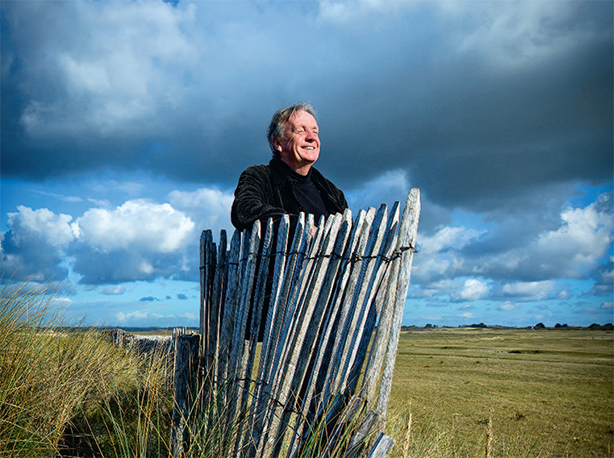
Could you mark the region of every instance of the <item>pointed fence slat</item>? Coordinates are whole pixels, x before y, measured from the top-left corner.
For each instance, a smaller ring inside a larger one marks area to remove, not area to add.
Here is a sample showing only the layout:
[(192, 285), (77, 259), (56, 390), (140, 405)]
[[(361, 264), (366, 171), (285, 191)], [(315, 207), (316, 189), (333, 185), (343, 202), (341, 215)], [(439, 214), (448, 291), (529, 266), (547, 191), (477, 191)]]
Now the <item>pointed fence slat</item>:
[(393, 261), (393, 265), (398, 271), (398, 277), (396, 281), (396, 292), (387, 348), (385, 356), (385, 366), (380, 385), (380, 389), (377, 402), (376, 411), (382, 419), (385, 419), (392, 381), (392, 377), (406, 297), (409, 284), (411, 267), (412, 264), (420, 210), (420, 195), (418, 189), (413, 188), (407, 198), (399, 230), (399, 236), (397, 247), (399, 254)]
[[(387, 456), (394, 441), (382, 434), (368, 446), (381, 430), (386, 414), (400, 328), (409, 281), (420, 209), (418, 189), (411, 189), (399, 222), (399, 202), (389, 212), (386, 206), (359, 212), (353, 220), (351, 211), (321, 219), (312, 240), (313, 216), (301, 214), (293, 230), (293, 240), (287, 214), (275, 227), (270, 219), (263, 228), (258, 220), (250, 231), (234, 232), (228, 249), (225, 231), (220, 234), (219, 246), (214, 243), (211, 231), (203, 231), (201, 238), (201, 300), (200, 313), (203, 386), (201, 404), (213, 401), (219, 414), (232, 430), (227, 439), (230, 443), (227, 454), (246, 457), (338, 456), (338, 450), (345, 450), (341, 456)], [(319, 443), (316, 424), (328, 430), (326, 442)], [(265, 330), (261, 345), (255, 345), (262, 326)]]

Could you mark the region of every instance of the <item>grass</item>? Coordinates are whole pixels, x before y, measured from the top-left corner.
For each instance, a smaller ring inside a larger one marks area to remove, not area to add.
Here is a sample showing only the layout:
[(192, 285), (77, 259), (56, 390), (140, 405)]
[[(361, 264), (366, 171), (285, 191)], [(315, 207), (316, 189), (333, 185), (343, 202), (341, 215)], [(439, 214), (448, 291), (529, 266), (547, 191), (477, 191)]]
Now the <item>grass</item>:
[(62, 320), (61, 312), (53, 311), (53, 293), (45, 289), (25, 292), (26, 285), (16, 286), (8, 284), (0, 292), (0, 456), (13, 457), (47, 457), (71, 453), (74, 447), (89, 451), (90, 455), (123, 456), (148, 456), (152, 446), (164, 450), (169, 435), (167, 418), (171, 411), (168, 366), (163, 358), (141, 358), (108, 342), (101, 332), (81, 330), (66, 332), (67, 323)]
[[(477, 329), (443, 329), (403, 332), (400, 339), (389, 410), (389, 432), (402, 444), (409, 399), (411, 403), (413, 431), (409, 456), (484, 456), (487, 423), (492, 412), (495, 456), (592, 457), (608, 457), (614, 454), (614, 335), (611, 331), (574, 330)], [(444, 449), (446, 454), (423, 453), (425, 439), (429, 446)], [(397, 457), (402, 447), (395, 447)]]
[[(420, 458), (493, 457), (612, 457), (614, 448), (614, 335), (613, 331), (566, 329), (441, 329), (404, 331), (401, 335), (385, 432), (397, 442), (390, 456)], [(24, 287), (8, 286), (0, 291), (0, 457), (98, 456), (119, 457), (165, 457), (170, 455), (170, 429), (172, 410), (172, 366), (164, 354), (141, 356), (111, 344), (100, 331), (90, 330), (64, 331), (67, 324), (53, 308), (53, 293), (44, 289), (27, 293)], [(229, 456), (218, 449), (226, 447), (235, 427), (216, 424), (217, 410), (204, 410), (203, 421), (188, 424), (194, 438), (186, 457)], [(315, 457), (321, 441), (316, 431), (308, 448)]]

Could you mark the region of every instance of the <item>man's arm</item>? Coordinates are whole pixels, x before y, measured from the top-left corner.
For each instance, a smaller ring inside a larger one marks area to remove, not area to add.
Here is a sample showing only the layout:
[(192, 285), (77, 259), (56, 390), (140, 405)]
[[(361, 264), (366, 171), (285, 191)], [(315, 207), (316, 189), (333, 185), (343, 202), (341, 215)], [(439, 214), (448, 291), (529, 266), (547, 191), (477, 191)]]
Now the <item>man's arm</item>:
[(274, 199), (273, 190), (271, 185), (269, 172), (266, 166), (252, 166), (245, 170), (240, 176), (231, 210), (231, 220), (236, 229), (241, 230), (247, 229), (251, 230), (253, 224), (257, 219), (266, 222), (269, 218), (273, 218), (274, 222), (279, 221), (286, 212), (280, 207), (274, 206)]

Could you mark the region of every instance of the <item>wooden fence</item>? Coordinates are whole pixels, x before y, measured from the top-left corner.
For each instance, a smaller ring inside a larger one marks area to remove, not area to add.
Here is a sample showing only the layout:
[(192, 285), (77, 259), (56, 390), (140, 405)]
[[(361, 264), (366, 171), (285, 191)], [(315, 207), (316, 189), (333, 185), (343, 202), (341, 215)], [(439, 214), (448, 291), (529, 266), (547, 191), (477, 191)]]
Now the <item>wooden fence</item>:
[[(235, 232), (229, 244), (223, 230), (216, 245), (209, 229), (201, 235), (200, 388), (200, 417), (205, 429), (221, 432), (225, 456), (247, 457), (350, 456), (387, 456), (394, 442), (383, 432), (402, 317), (408, 286), (420, 210), (419, 189), (411, 189), (401, 216), (399, 202), (389, 209), (384, 204), (378, 209), (361, 210), (353, 219), (350, 211), (321, 219), (312, 238), (313, 217), (301, 214), (295, 228), (291, 228), (287, 214), (275, 228), (271, 220), (263, 229), (257, 221), (251, 231)], [(174, 432), (173, 443), (175, 456), (180, 456), (186, 444)], [(260, 345), (257, 339), (262, 326), (265, 331)]]

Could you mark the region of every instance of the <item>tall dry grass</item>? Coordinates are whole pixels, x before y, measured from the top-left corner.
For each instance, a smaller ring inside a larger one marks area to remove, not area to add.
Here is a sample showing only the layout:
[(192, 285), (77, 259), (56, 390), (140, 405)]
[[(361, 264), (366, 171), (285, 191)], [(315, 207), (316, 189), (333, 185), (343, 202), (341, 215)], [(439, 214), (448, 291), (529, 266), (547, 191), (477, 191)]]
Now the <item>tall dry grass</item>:
[[(101, 332), (77, 327), (65, 321), (60, 310), (55, 307), (53, 291), (46, 287), (29, 290), (27, 284), (18, 285), (8, 283), (0, 291), (0, 456), (13, 457), (48, 457), (65, 453), (78, 442), (96, 455), (123, 456), (146, 456), (153, 441), (163, 450), (166, 445), (162, 424), (167, 423), (159, 412), (170, 412), (168, 366), (163, 358), (141, 358), (108, 342)], [(157, 428), (161, 435), (152, 440)]]

